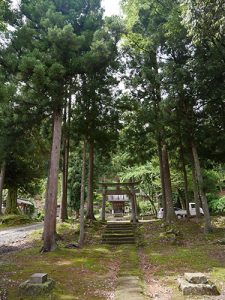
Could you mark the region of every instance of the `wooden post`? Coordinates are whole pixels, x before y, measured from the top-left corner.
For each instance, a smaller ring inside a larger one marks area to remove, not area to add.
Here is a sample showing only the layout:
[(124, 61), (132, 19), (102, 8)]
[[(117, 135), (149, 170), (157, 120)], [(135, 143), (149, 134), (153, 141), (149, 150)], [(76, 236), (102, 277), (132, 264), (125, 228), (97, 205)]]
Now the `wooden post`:
[(104, 187), (103, 190), (102, 206), (102, 222), (105, 222), (105, 212), (106, 202), (107, 198), (106, 200), (107, 196), (107, 187)]

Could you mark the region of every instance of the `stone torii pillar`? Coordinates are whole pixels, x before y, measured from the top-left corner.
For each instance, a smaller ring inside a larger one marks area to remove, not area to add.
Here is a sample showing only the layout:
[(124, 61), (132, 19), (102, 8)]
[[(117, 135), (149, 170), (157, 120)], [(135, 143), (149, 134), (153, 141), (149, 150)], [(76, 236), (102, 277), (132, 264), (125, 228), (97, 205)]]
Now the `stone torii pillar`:
[(131, 222), (134, 224), (138, 223), (137, 222), (136, 208), (135, 201), (135, 191), (133, 187), (132, 186), (131, 191), (127, 186), (127, 190), (131, 200), (131, 207), (132, 211), (131, 216)]
[(103, 194), (102, 203), (102, 217), (101, 215), (102, 222), (105, 222), (105, 210), (106, 206), (107, 194), (107, 186), (103, 187), (103, 192), (102, 196)]

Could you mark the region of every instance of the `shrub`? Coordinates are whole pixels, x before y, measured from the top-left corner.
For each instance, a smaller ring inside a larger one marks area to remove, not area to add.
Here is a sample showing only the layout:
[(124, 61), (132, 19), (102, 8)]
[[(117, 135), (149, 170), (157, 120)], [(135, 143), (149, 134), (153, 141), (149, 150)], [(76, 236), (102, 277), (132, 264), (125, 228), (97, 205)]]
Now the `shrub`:
[(211, 213), (220, 214), (225, 214), (225, 196), (220, 198), (216, 196), (214, 196), (214, 198), (210, 196), (208, 196), (209, 205), (209, 209), (213, 212)]

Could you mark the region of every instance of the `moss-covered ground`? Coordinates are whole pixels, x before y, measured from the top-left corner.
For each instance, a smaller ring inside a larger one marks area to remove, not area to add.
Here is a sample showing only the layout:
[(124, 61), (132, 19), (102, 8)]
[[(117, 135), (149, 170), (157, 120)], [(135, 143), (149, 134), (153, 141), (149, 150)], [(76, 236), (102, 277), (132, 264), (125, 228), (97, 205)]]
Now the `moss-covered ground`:
[(225, 277), (225, 246), (218, 242), (225, 238), (224, 226), (225, 222), (224, 218), (214, 218), (214, 234), (204, 235), (201, 223), (181, 221), (169, 228), (162, 225), (162, 221), (153, 221), (144, 224), (138, 231), (139, 238), (137, 245), (108, 246), (101, 244), (101, 236), (104, 226), (99, 223), (94, 223), (86, 227), (86, 245), (81, 249), (66, 249), (65, 245), (76, 242), (78, 238), (77, 227), (71, 224), (61, 224), (57, 230), (62, 238), (58, 243), (59, 247), (55, 252), (41, 254), (41, 232), (37, 232), (32, 236), (35, 241), (32, 248), (6, 254), (0, 256), (0, 291), (7, 291), (8, 296), (1, 299), (22, 299), (27, 300), (32, 298), (18, 297), (18, 287), (20, 283), (26, 280), (34, 273), (45, 272), (56, 281), (56, 285), (53, 293), (41, 299), (65, 299), (94, 300), (113, 299), (119, 276), (135, 275), (146, 281), (146, 287), (151, 286), (150, 291), (146, 292), (154, 298), (154, 289), (156, 289), (156, 294), (165, 292), (169, 300), (184, 299), (177, 288), (176, 278), (186, 272), (205, 272), (219, 287), (223, 294)]
[[(187, 299), (181, 296), (177, 288), (177, 284), (176, 280), (178, 276), (182, 276), (186, 272), (202, 272), (209, 276), (209, 278), (217, 284), (223, 295), (218, 299), (225, 299), (224, 288), (225, 290), (225, 246), (222, 244), (225, 239), (225, 217), (215, 218), (214, 216), (213, 221), (214, 230), (212, 234), (205, 235), (203, 232), (203, 226), (202, 221), (198, 224), (194, 218), (189, 222), (182, 220), (171, 226), (165, 226), (161, 221), (157, 221), (149, 223), (144, 227), (145, 244), (140, 251), (142, 258), (143, 265), (148, 266), (144, 272), (146, 278), (153, 278), (166, 287), (169, 287), (171, 291), (170, 298), (164, 299)], [(198, 299), (209, 299), (204, 297)]]

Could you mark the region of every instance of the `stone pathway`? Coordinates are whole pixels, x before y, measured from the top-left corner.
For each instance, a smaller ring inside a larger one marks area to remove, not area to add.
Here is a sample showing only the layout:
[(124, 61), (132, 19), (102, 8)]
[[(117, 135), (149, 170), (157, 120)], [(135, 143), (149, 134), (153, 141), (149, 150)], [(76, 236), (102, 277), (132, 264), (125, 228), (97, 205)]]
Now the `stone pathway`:
[(140, 280), (139, 277), (135, 276), (123, 276), (119, 278), (119, 283), (116, 290), (115, 295), (115, 300), (144, 300), (148, 299), (143, 295), (143, 288)]
[(102, 242), (106, 244), (117, 245), (121, 252), (121, 261), (118, 282), (117, 288), (116, 288), (114, 300), (144, 300), (148, 299), (144, 295), (144, 287), (143, 282), (141, 279), (142, 273), (139, 267), (139, 260), (138, 253), (137, 249), (135, 245), (136, 244), (135, 235), (136, 225), (129, 222), (109, 222), (102, 236)]
[(128, 245), (124, 245), (118, 246), (121, 253), (121, 258), (118, 282), (117, 287), (115, 292), (115, 296), (114, 300), (143, 300), (150, 299), (144, 295), (145, 289), (145, 284), (143, 278), (143, 273), (140, 268), (140, 264), (139, 257), (136, 245), (130, 245), (126, 244)]

